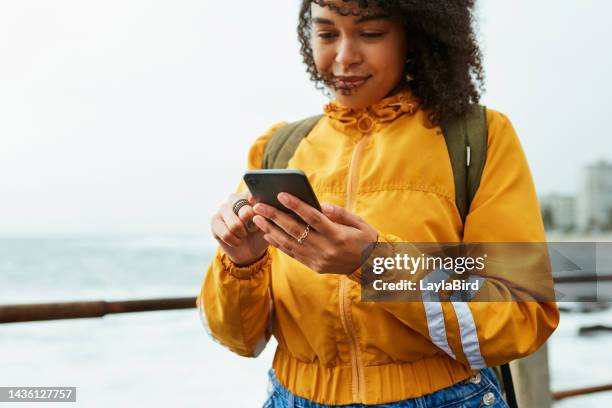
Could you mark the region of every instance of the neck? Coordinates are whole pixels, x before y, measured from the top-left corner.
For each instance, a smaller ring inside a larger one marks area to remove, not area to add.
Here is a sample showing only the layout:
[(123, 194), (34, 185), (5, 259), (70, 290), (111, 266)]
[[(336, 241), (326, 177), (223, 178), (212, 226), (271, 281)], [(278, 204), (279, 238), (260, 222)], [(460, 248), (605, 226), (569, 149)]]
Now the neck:
[(403, 81), (401, 81), (384, 97), (386, 98), (394, 95), (402, 91), (410, 89), (407, 83)]

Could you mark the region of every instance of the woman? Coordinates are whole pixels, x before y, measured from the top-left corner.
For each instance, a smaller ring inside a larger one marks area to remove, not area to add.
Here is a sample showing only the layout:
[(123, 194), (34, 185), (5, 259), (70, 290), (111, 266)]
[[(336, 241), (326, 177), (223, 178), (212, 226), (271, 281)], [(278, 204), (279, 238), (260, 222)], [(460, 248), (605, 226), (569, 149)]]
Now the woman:
[[(449, 303), (399, 302), (361, 302), (361, 253), (368, 244), (378, 242), (544, 242), (544, 232), (531, 176), (517, 137), (508, 119), (499, 112), (487, 109), (488, 137), (486, 165), (464, 226), (455, 204), (453, 174), (439, 125), (442, 119), (462, 116), (479, 99), (483, 73), (472, 29), (473, 0), (424, 1), (417, 0), (345, 1), (302, 0), (298, 29), (302, 54), (312, 79), (336, 98), (324, 107), (324, 116), (299, 145), (287, 167), (304, 170), (323, 206), (320, 212), (288, 194), (279, 194), (279, 201), (299, 215), (300, 221), (262, 203), (255, 204), (242, 184), (211, 220), (212, 232), (219, 245), (198, 298), (201, 315), (213, 338), (240, 355), (257, 357), (272, 334), (279, 341), (270, 375), (271, 390), (266, 406), (332, 406), (455, 407), (506, 406), (490, 367), (535, 352), (556, 328), (559, 316), (555, 303), (473, 303), (460, 309)], [(249, 168), (261, 168), (267, 141), (286, 123), (279, 123), (255, 141), (249, 153)]]

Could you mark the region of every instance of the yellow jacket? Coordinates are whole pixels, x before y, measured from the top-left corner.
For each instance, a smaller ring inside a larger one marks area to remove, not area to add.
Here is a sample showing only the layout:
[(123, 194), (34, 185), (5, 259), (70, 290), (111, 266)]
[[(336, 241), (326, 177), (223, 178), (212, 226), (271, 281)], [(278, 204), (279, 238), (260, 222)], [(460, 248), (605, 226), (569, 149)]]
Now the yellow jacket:
[[(474, 375), (477, 370), (530, 354), (542, 345), (558, 325), (559, 314), (555, 303), (515, 302), (428, 303), (418, 302), (360, 302), (360, 269), (350, 275), (318, 274), (271, 246), (261, 260), (247, 267), (238, 267), (219, 249), (208, 270), (197, 302), (203, 321), (214, 339), (240, 355), (254, 357), (262, 351), (272, 334), (279, 342), (272, 365), (280, 383), (295, 394), (322, 404), (380, 404), (416, 397), (439, 390)], [(299, 146), (288, 167), (300, 169), (306, 173), (320, 201), (340, 205), (361, 217), (379, 231), (379, 241), (395, 242), (545, 242), (545, 235), (531, 174), (516, 133), (506, 116), (493, 110), (487, 110), (488, 130), (487, 157), (479, 189), (474, 198), (464, 227), (455, 204), (453, 174), (444, 138), (438, 127), (433, 127), (409, 92), (403, 91), (365, 109), (353, 110), (332, 102), (325, 107), (325, 115)], [(248, 168), (260, 168), (265, 146), (270, 137), (283, 123), (279, 123), (255, 141), (249, 153)]]

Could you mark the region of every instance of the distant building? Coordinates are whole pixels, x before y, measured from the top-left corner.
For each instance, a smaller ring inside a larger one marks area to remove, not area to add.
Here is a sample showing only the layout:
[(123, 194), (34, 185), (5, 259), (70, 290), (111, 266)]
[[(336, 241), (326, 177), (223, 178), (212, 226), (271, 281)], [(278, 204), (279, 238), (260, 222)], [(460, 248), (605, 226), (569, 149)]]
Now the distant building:
[(612, 164), (604, 161), (600, 161), (596, 163), (583, 168), (581, 176), (581, 189), (577, 198), (576, 215), (577, 226), (579, 230), (586, 231), (608, 229), (612, 229)]
[(563, 195), (554, 193), (540, 197), (540, 203), (544, 225), (547, 230), (565, 230), (565, 231), (574, 229), (576, 225), (576, 198), (571, 195)]

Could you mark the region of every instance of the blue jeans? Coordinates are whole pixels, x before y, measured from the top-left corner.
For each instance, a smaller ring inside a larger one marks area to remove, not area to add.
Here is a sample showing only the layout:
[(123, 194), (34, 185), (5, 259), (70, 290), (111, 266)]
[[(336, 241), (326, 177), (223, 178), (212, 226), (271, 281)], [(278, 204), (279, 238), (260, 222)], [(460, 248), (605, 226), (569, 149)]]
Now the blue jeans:
[(427, 395), (412, 399), (377, 405), (371, 405), (355, 404), (338, 406), (322, 405), (297, 396), (291, 393), (278, 382), (271, 368), (268, 372), (269, 378), (268, 397), (262, 408), (324, 408), (333, 407), (356, 408), (374, 407), (379, 408), (485, 408), (507, 408), (508, 406), (502, 398), (499, 384), (492, 368), (485, 368), (473, 377)]

